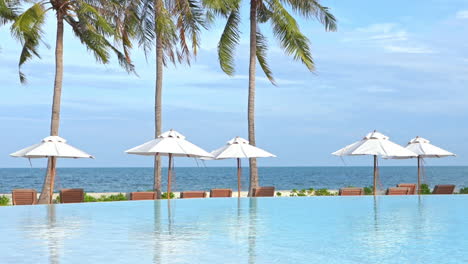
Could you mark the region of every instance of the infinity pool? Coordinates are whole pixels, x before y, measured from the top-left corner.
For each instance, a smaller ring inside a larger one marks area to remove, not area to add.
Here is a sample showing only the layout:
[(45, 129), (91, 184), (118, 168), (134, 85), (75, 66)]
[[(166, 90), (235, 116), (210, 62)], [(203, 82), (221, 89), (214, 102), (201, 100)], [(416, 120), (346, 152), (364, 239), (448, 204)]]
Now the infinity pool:
[(237, 199), (233, 198), (179, 200), (163, 201), (92, 203), (48, 206), (21, 206), (0, 208), (0, 263), (256, 263), (462, 263), (468, 263), (468, 195), (438, 196), (429, 196), (357, 197), (313, 197)]

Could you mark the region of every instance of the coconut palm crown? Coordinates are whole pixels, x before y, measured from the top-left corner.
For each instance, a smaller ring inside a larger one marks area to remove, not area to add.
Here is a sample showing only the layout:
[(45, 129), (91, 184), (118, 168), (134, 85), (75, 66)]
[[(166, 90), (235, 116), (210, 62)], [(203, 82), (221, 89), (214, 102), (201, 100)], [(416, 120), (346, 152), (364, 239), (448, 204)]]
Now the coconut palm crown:
[[(155, 102), (154, 109), (155, 139), (162, 131), (162, 109), (163, 69), (170, 63), (175, 64), (182, 63), (186, 63), (190, 65), (191, 60), (197, 53), (200, 43), (200, 34), (202, 29), (205, 28), (207, 23), (204, 8), (199, 0), (126, 0), (119, 11), (115, 12), (117, 24), (122, 26), (118, 29), (124, 41), (131, 47), (132, 40), (136, 40), (148, 59), (148, 56), (154, 48), (156, 53), (155, 60), (156, 64), (155, 79)], [(156, 192), (159, 199), (161, 196), (161, 164), (160, 157), (156, 155), (154, 163), (154, 183), (153, 188)]]
[[(26, 83), (25, 74), (21, 70), (21, 66), (34, 57), (40, 58), (39, 49), (40, 44), (43, 43), (48, 46), (43, 40), (45, 22), (48, 12), (52, 12), (56, 19), (55, 64), (55, 73), (50, 130), (50, 136), (59, 136), (60, 111), (63, 77), (64, 24), (69, 24), (74, 34), (94, 56), (98, 62), (108, 63), (110, 59), (110, 52), (113, 51), (117, 56), (120, 65), (130, 72), (134, 70), (129, 57), (117, 49), (112, 42), (123, 44), (124, 49), (129, 44), (122, 41), (122, 37), (115, 22), (114, 16), (110, 16), (108, 10), (115, 10), (122, 0), (45, 0), (41, 1), (29, 0), (0, 0), (0, 25), (11, 22), (11, 34), (22, 44), (22, 48), (19, 60), (19, 76), (21, 83)], [(38, 203), (51, 203), (53, 190), (56, 166), (56, 157), (49, 157), (46, 176)]]
[[(248, 134), (250, 144), (255, 145), (255, 88), (256, 66), (257, 61), (268, 79), (276, 86), (273, 74), (267, 62), (267, 51), (268, 45), (266, 37), (260, 30), (259, 25), (269, 23), (275, 37), (286, 54), (291, 56), (306, 66), (309, 71), (315, 71), (315, 66), (310, 47), (310, 41), (301, 31), (298, 23), (291, 13), (301, 16), (306, 19), (316, 19), (324, 26), (326, 31), (336, 31), (337, 26), (335, 17), (331, 14), (328, 8), (321, 5), (319, 0), (250, 0), (250, 23), (249, 34), (250, 44), (248, 106)], [(229, 75), (233, 75), (235, 67), (234, 61), (235, 48), (239, 43), (241, 35), (240, 29), (241, 17), (240, 10), (241, 0), (204, 0), (204, 4), (212, 13), (227, 18), (226, 23), (218, 44), (218, 58), (221, 69)], [(258, 175), (256, 159), (250, 159), (250, 180), (249, 195), (253, 189), (258, 186)]]

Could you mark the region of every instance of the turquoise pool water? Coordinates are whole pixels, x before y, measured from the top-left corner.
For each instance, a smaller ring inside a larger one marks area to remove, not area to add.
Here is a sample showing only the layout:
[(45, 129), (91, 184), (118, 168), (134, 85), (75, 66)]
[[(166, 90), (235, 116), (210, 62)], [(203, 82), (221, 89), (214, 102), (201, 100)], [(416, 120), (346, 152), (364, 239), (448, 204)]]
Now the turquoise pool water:
[(208, 199), (172, 200), (169, 207), (167, 201), (157, 201), (94, 203), (47, 206), (21, 206), (0, 208), (0, 263), (211, 263), (426, 263), (468, 263), (468, 195), (432, 196), (356, 197), (313, 197), (238, 199)]

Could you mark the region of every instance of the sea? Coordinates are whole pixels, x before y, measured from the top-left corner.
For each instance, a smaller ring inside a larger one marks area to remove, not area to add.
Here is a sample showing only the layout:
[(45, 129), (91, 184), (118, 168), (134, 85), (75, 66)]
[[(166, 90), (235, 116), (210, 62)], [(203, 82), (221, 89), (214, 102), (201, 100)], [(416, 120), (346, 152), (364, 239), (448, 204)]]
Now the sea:
[[(359, 167), (343, 166), (341, 167), (259, 167), (259, 181), (261, 186), (275, 186), (277, 190), (306, 189), (312, 188), (317, 189), (321, 188), (334, 189), (351, 186), (358, 187), (372, 186), (373, 167)], [(153, 168), (120, 168), (57, 168), (56, 190), (64, 188), (84, 188), (86, 192), (120, 192), (143, 191), (151, 190), (153, 185)], [(174, 169), (172, 191), (193, 190), (209, 190), (213, 188), (228, 188), (237, 189), (237, 180), (236, 167), (178, 167)], [(45, 168), (0, 168), (0, 193), (10, 193), (12, 189), (21, 188), (32, 188), (40, 191), (44, 180)], [(468, 166), (442, 166), (438, 167), (424, 167), (423, 182), (432, 187), (437, 184), (455, 184), (457, 188), (468, 187)], [(417, 167), (404, 166), (388, 166), (379, 168), (379, 188), (384, 189), (400, 183), (417, 183)], [(249, 168), (243, 168), (242, 183), (242, 190), (248, 190)], [(166, 189), (167, 175), (167, 170), (163, 168), (163, 189)]]

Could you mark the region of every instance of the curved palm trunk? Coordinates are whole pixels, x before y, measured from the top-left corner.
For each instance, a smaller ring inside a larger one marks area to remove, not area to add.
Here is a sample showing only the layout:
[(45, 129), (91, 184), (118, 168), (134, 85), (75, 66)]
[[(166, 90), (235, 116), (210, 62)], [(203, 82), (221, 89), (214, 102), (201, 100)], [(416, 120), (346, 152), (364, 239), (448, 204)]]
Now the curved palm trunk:
[[(250, 50), (249, 73), (249, 80), (248, 103), (248, 129), (249, 143), (255, 147), (255, 85), (256, 63), (256, 40), (257, 24), (256, 13), (257, 4), (256, 0), (251, 0), (250, 13)], [(251, 158), (249, 161), (250, 165), (250, 172), (249, 197), (252, 194), (253, 188), (258, 187), (258, 174), (257, 163), (255, 158)]]
[[(163, 50), (161, 38), (157, 37), (156, 39), (156, 74), (155, 97), (155, 138), (161, 134), (162, 124), (162, 93), (163, 71)], [(162, 172), (161, 161), (161, 156), (155, 156), (154, 163), (154, 183), (153, 188), (156, 193), (157, 199), (161, 199), (161, 176)], [(162, 5), (162, 0), (155, 0), (155, 18), (158, 14), (158, 6)], [(159, 29), (155, 28), (156, 34), (158, 37), (158, 30)]]
[[(64, 31), (63, 20), (63, 16), (61, 12), (57, 10), (57, 34), (56, 38), (55, 61), (55, 75), (53, 99), (51, 120), (50, 135), (53, 136), (58, 136), (60, 116), (60, 110), (61, 98), (63, 75), (63, 35)], [(56, 158), (51, 156), (48, 160), (47, 172), (38, 203), (41, 204), (47, 204), (52, 203), (52, 199), (54, 190), (54, 186), (56, 166)]]

